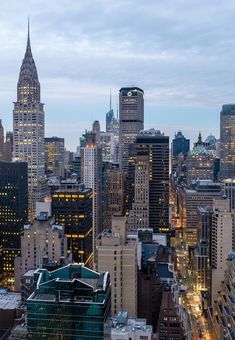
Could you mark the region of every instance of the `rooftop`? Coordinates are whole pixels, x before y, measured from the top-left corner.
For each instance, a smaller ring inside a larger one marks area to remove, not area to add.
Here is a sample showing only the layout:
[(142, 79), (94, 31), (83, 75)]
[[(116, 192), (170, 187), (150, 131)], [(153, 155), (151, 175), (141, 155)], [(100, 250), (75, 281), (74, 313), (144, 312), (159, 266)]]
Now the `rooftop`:
[(21, 303), (21, 294), (19, 293), (11, 293), (4, 289), (0, 289), (0, 309), (6, 310), (11, 309), (18, 309)]

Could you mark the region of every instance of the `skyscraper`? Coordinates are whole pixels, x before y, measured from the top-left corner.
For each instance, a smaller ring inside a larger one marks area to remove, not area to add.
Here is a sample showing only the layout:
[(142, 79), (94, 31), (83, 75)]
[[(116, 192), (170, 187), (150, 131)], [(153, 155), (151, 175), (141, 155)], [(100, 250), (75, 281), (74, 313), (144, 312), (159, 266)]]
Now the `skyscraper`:
[(220, 137), (221, 159), (220, 178), (222, 179), (231, 178), (235, 178), (235, 104), (227, 104), (222, 106), (222, 110), (220, 114)]
[(2, 120), (0, 120), (0, 161), (4, 160), (4, 129), (2, 124)]
[(55, 136), (51, 137), (45, 138), (45, 154), (46, 174), (51, 175), (59, 177), (63, 177), (64, 175), (64, 150), (65, 152), (64, 145), (64, 138), (54, 137)]
[(38, 78), (36, 66), (32, 55), (30, 42), (29, 29), (28, 27), (28, 35), (26, 51), (21, 67), (17, 87), (17, 100), (14, 104), (13, 117), (13, 127), (14, 131), (13, 142), (13, 157), (15, 161), (26, 161), (28, 164), (28, 178), (29, 218), (32, 219), (34, 217), (36, 205), (36, 201), (42, 200), (45, 194), (45, 166), (44, 143), (44, 117), (43, 104), (40, 100), (40, 84)]
[[(149, 227), (153, 228), (154, 232), (169, 232), (169, 137), (164, 135), (159, 130), (149, 129), (151, 130), (141, 131), (137, 137), (136, 142), (131, 151), (130, 158), (133, 158), (129, 168), (128, 177), (128, 182), (136, 183), (135, 182), (135, 167), (133, 164), (139, 155), (147, 156), (146, 161), (148, 162), (149, 182)], [(128, 202), (128, 206), (129, 208), (134, 201), (134, 193), (135, 187), (129, 183), (128, 184), (128, 200), (133, 202)], [(146, 176), (144, 175), (144, 181), (146, 184)], [(147, 196), (144, 200), (147, 201)], [(145, 194), (147, 195), (147, 190)]]
[(144, 128), (144, 91), (137, 87), (127, 87), (125, 88), (121, 88), (119, 92), (119, 114), (120, 118), (119, 137), (119, 141), (120, 149), (119, 154), (120, 164), (122, 169), (127, 172), (128, 170), (129, 145), (135, 142), (137, 134)]
[(4, 274), (0, 280), (0, 286), (6, 286), (13, 285), (14, 281), (14, 258), (20, 254), (20, 235), (24, 225), (27, 220), (27, 204), (28, 202), (27, 197), (28, 193), (27, 184), (27, 163), (23, 162), (0, 162), (0, 249), (3, 257), (2, 268), (0, 266), (0, 273)]
[(9, 162), (12, 161), (13, 145), (13, 132), (9, 131), (7, 131), (6, 134), (6, 139), (4, 145), (4, 160)]

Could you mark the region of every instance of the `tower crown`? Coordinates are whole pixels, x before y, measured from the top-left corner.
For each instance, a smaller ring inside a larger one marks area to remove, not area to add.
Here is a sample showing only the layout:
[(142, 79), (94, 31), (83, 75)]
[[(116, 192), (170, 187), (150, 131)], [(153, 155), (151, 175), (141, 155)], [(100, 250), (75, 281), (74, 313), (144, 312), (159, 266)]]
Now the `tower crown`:
[(37, 70), (36, 67), (31, 50), (30, 37), (29, 22), (28, 24), (28, 34), (26, 50), (23, 61), (20, 69), (19, 78), (17, 86), (17, 100), (18, 102), (27, 103), (40, 102), (40, 84), (38, 78)]

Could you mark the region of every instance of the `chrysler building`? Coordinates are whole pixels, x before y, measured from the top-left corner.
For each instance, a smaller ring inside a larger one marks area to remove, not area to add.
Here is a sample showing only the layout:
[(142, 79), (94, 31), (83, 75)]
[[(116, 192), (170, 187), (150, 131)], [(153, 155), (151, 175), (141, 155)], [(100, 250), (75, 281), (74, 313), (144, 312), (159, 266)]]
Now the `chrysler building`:
[(44, 117), (43, 104), (40, 100), (40, 85), (36, 67), (31, 50), (29, 30), (29, 24), (28, 26), (28, 35), (26, 51), (22, 63), (20, 70), (19, 78), (17, 86), (17, 100), (14, 104), (13, 117), (13, 129), (14, 133), (13, 142), (13, 153), (14, 161), (24, 161), (28, 163), (28, 199), (29, 217), (30, 221), (35, 215), (36, 203), (38, 201), (42, 201), (45, 196), (46, 191), (45, 172), (44, 138)]

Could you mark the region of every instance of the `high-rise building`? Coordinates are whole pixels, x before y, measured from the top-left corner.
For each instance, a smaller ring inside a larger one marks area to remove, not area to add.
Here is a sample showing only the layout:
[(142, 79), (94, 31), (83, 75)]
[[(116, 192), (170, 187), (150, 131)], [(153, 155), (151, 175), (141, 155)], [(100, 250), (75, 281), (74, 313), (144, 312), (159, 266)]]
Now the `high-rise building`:
[(222, 181), (222, 185), (224, 192), (224, 193), (226, 196), (230, 201), (230, 209), (233, 210), (235, 209), (235, 177), (234, 179), (228, 178), (229, 179), (225, 179)]
[(13, 117), (13, 157), (15, 161), (24, 161), (28, 163), (28, 178), (29, 218), (31, 219), (35, 216), (36, 201), (40, 201), (46, 196), (45, 169), (44, 138), (44, 117), (43, 104), (40, 99), (40, 86), (36, 66), (32, 55), (30, 43), (29, 30), (28, 31), (28, 37), (26, 51), (21, 67), (17, 87), (17, 100), (14, 104)]
[(222, 106), (222, 110), (220, 113), (220, 139), (221, 159), (220, 178), (222, 179), (231, 178), (235, 178), (235, 104), (227, 104)]
[(45, 139), (45, 156), (46, 174), (49, 175), (60, 177), (64, 177), (64, 138), (54, 137), (48, 137), (46, 138)]
[(123, 215), (125, 214), (125, 191), (126, 177), (124, 171), (117, 168), (116, 169), (114, 168), (115, 169), (110, 169), (108, 173), (107, 184), (107, 209), (106, 228), (110, 229), (112, 224), (112, 216), (116, 214)]
[(135, 145), (133, 145), (133, 151), (131, 151), (130, 157), (128, 177), (128, 206), (134, 203), (134, 196), (135, 186), (132, 184), (135, 183), (135, 165), (135, 158), (140, 155), (148, 156), (147, 157), (149, 176), (149, 227), (153, 228), (154, 232), (169, 232), (169, 137), (154, 129), (149, 129), (151, 130), (142, 131), (138, 134)]
[(190, 149), (190, 140), (186, 138), (185, 137), (180, 130), (179, 130), (177, 134), (175, 134), (175, 138), (172, 141), (172, 173), (175, 173), (178, 163), (178, 157), (181, 153), (184, 157), (184, 159), (186, 158)]
[(178, 198), (179, 218), (180, 224), (183, 228), (183, 232), (186, 244), (192, 246), (197, 244), (198, 238), (198, 207), (202, 207), (212, 206), (213, 202), (213, 199), (221, 197), (221, 187), (219, 183), (215, 183), (209, 180), (199, 180), (195, 185), (188, 188), (186, 187), (180, 187), (178, 191)]
[(0, 161), (5, 160), (4, 157), (4, 129), (2, 124), (2, 120), (0, 120)]
[(92, 216), (93, 225), (94, 239), (101, 231), (102, 227), (102, 210), (101, 199), (102, 177), (102, 151), (100, 145), (96, 142), (96, 138), (97, 134), (92, 132), (87, 134), (85, 145), (86, 146), (81, 148), (81, 182), (88, 188), (92, 189), (93, 193), (93, 218)]
[(2, 271), (2, 276), (0, 279), (0, 286), (13, 286), (14, 282), (14, 260), (16, 256), (20, 255), (20, 235), (27, 220), (28, 206), (27, 167), (27, 163), (23, 162), (0, 162), (0, 250), (2, 253), (2, 268), (0, 268), (0, 274)]
[(213, 153), (209, 148), (209, 143), (203, 142), (202, 140), (201, 133), (199, 133), (198, 142), (194, 143), (194, 147), (193, 149), (189, 154), (186, 161), (187, 167), (187, 183), (188, 187), (192, 182), (194, 182), (198, 180), (214, 180), (214, 161), (215, 157)]
[(101, 132), (100, 135), (100, 143), (102, 151), (102, 161), (105, 162), (116, 162), (117, 158), (116, 155), (116, 151), (114, 139), (114, 134), (109, 132), (110, 133), (105, 132)]
[(68, 240), (68, 254), (72, 254), (74, 262), (83, 263), (91, 268), (92, 268), (93, 262), (92, 235), (93, 235), (92, 222), (92, 190), (84, 188), (84, 187), (75, 183), (67, 181), (62, 181), (60, 187), (52, 193), (52, 212), (55, 217), (55, 222), (65, 227), (64, 233)]
[(4, 160), (9, 162), (12, 161), (13, 149), (13, 132), (9, 131), (7, 131), (6, 134), (6, 139), (4, 145)]
[(47, 214), (41, 212), (34, 220), (32, 224), (28, 224), (24, 226), (23, 232), (21, 236), (21, 255), (15, 258), (15, 290), (18, 291), (20, 290), (20, 284), (21, 276), (25, 274), (29, 269), (35, 269), (40, 268), (44, 265), (57, 264), (59, 265), (61, 260), (67, 256), (67, 240), (64, 236), (64, 227), (54, 223), (55, 222), (54, 218), (49, 218)]
[(128, 87), (124, 88), (121, 88), (119, 92), (119, 115), (120, 119), (119, 134), (119, 156), (121, 169), (127, 172), (128, 170), (129, 145), (135, 142), (137, 134), (144, 128), (144, 91), (137, 87)]
[(149, 224), (149, 155), (136, 155), (135, 166), (135, 177), (134, 188), (135, 192), (134, 197), (134, 202), (132, 203), (132, 207), (129, 213), (127, 221), (127, 226), (128, 230), (136, 230), (139, 228), (148, 228)]
[(224, 269), (225, 271), (227, 257), (229, 252), (233, 251), (234, 235), (234, 212), (230, 212), (230, 204), (228, 199), (222, 198), (213, 201), (213, 209), (211, 231), (211, 295), (211, 303), (215, 300), (217, 294), (220, 288), (220, 284), (224, 277)]
[(96, 340), (111, 339), (111, 333), (110, 313), (111, 307), (111, 290), (109, 273), (107, 272), (100, 274), (81, 265), (76, 264), (72, 264), (50, 272), (44, 269), (40, 269), (34, 274), (35, 280), (35, 290), (30, 296), (27, 301), (27, 317), (28, 339), (77, 339), (81, 340), (92, 339)]
[(117, 313), (119, 311), (123, 310), (127, 311), (130, 316), (136, 316), (137, 312), (137, 246), (135, 241), (131, 241), (127, 242), (126, 235), (126, 230), (125, 226), (126, 222), (125, 216), (115, 215), (112, 219), (112, 232), (103, 232), (96, 241), (97, 251), (98, 272), (109, 271), (112, 288), (112, 315)]

